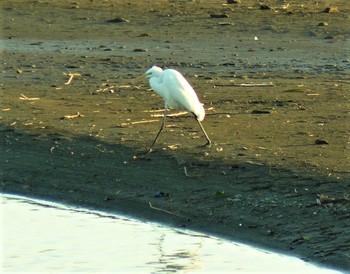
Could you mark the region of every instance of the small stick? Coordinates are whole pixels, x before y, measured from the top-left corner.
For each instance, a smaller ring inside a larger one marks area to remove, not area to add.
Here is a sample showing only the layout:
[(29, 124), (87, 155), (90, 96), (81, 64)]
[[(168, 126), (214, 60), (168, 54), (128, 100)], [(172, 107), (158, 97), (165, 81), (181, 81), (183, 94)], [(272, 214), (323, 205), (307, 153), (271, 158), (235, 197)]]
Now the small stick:
[(190, 175), (188, 174), (186, 166), (184, 166), (184, 172), (186, 177), (190, 177)]
[(27, 97), (23, 94), (20, 95), (22, 96), (18, 98), (21, 100), (28, 101), (40, 100), (40, 98), (34, 98), (36, 97), (30, 98)]
[(149, 202), (149, 204), (150, 208), (156, 210), (161, 211), (168, 214), (183, 218), (185, 218), (189, 220), (191, 220), (187, 217), (182, 215), (176, 214), (166, 210), (156, 207), (152, 206), (151, 202)]
[(196, 174), (190, 175), (187, 170), (187, 168), (188, 167), (184, 166), (184, 172), (186, 177), (193, 178), (199, 178), (200, 176), (200, 174)]
[(158, 120), (141, 120), (143, 121), (128, 122), (115, 125), (118, 127), (126, 127), (132, 125), (142, 124), (146, 124), (160, 121)]
[(69, 85), (75, 76), (81, 76), (81, 74), (77, 73), (67, 73), (69, 74), (65, 73), (63, 74), (70, 77), (69, 79), (65, 84), (65, 85)]
[(129, 85), (119, 85), (121, 86), (117, 86), (117, 88), (124, 89), (122, 88), (129, 89), (133, 89), (140, 90), (141, 88), (141, 86)]
[(97, 90), (95, 91), (97, 92), (109, 92), (114, 93), (114, 90), (115, 86), (109, 86), (105, 88), (101, 88)]
[(127, 90), (127, 88), (139, 90), (141, 89), (141, 86), (137, 86), (125, 85), (120, 85), (122, 86), (117, 86), (117, 88), (126, 88)]
[(66, 115), (62, 117), (59, 118), (61, 119), (72, 119), (80, 117), (84, 117), (84, 115), (83, 115), (78, 112), (76, 114), (72, 115)]
[(245, 87), (267, 87), (275, 85), (271, 82), (267, 83), (247, 83), (237, 84), (233, 84), (234, 86)]
[(164, 109), (160, 109), (156, 110), (146, 110), (142, 112), (145, 112), (153, 113), (160, 112), (164, 112)]
[[(180, 113), (167, 114), (167, 117), (176, 117), (181, 116), (189, 113), (187, 112), (178, 112)], [(160, 117), (164, 117), (164, 114), (152, 114), (151, 117), (160, 118)]]

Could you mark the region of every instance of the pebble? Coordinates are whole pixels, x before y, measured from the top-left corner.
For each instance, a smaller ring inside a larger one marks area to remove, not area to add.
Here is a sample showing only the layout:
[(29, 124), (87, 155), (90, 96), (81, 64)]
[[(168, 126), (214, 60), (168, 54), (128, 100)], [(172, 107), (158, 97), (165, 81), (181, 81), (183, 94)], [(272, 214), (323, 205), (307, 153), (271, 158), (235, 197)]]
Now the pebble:
[(325, 13), (338, 13), (339, 11), (337, 7), (329, 7), (325, 9), (324, 12)]
[(107, 22), (112, 23), (129, 23), (130, 21), (124, 18), (120, 17), (115, 17), (117, 18), (107, 20)]
[(320, 26), (328, 26), (328, 23), (326, 22), (321, 22), (317, 25)]
[(230, 16), (226, 14), (210, 14), (210, 17), (213, 18), (227, 18)]
[(270, 114), (271, 112), (267, 110), (252, 110), (251, 113), (254, 114)]
[(163, 197), (167, 198), (170, 197), (170, 194), (166, 192), (160, 191), (158, 191), (154, 196), (154, 197), (159, 198)]
[(147, 49), (137, 48), (132, 51), (134, 52), (147, 52), (148, 50)]
[(325, 140), (321, 139), (316, 139), (315, 142), (316, 145), (329, 145), (329, 142)]
[(260, 7), (261, 10), (269, 10), (272, 8), (270, 6), (263, 4), (261, 4)]

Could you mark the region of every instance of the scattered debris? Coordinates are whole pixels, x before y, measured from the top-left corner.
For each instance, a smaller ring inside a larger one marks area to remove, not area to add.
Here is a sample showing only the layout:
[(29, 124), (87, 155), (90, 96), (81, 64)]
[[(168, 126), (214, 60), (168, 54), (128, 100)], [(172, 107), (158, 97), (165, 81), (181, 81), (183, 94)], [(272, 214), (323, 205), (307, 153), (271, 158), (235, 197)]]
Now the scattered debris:
[(177, 149), (178, 144), (174, 144), (176, 145), (170, 145), (166, 147), (173, 151)]
[(307, 241), (311, 240), (311, 236), (307, 235), (303, 235), (302, 237), (304, 241)]
[(132, 89), (134, 88), (138, 90), (141, 88), (138, 86), (124, 85), (119, 85), (121, 86), (116, 86), (120, 89)]
[(58, 118), (62, 120), (65, 119), (73, 119), (81, 117), (84, 117), (84, 115), (83, 115), (78, 112), (76, 114), (72, 115), (66, 115), (62, 117)]
[(252, 109), (251, 114), (270, 114), (271, 112), (267, 110), (253, 110)]
[(69, 74), (65, 73), (64, 74), (65, 76), (69, 76), (70, 77), (69, 79), (65, 84), (65, 85), (69, 85), (72, 81), (74, 77), (79, 76), (81, 76), (81, 74), (77, 73), (67, 73)]
[(324, 13), (338, 13), (339, 11), (340, 10), (336, 7), (327, 7), (324, 11)]
[(155, 122), (159, 122), (159, 120), (141, 120), (143, 121), (127, 122), (115, 125), (117, 126), (115, 127), (120, 127), (122, 128), (127, 127), (131, 125), (143, 124), (147, 124)]
[(151, 161), (151, 158), (146, 156), (147, 155), (144, 154), (140, 155), (135, 155), (131, 158), (136, 161), (137, 160)]
[(268, 229), (267, 231), (266, 229), (266, 234), (269, 236), (271, 236), (275, 234), (275, 233), (272, 229)]
[(229, 16), (230, 15), (224, 14), (210, 14), (210, 18), (228, 18)]
[(97, 93), (104, 92), (115, 93), (115, 86), (104, 85), (106, 86), (105, 88), (101, 88), (96, 90)]
[(148, 49), (138, 48), (137, 48), (132, 51), (134, 52), (148, 52)]
[(237, 4), (241, 3), (241, 0), (227, 0), (227, 4)]
[(104, 92), (113, 93), (122, 89), (139, 90), (141, 89), (141, 86), (129, 85), (121, 85), (119, 86), (111, 85), (107, 83), (103, 83), (102, 86), (104, 86), (96, 90), (96, 93), (100, 93)]
[(143, 33), (137, 36), (138, 37), (153, 37), (149, 34), (147, 33)]
[(271, 7), (267, 5), (263, 4), (260, 4), (260, 9), (263, 10), (271, 10)]
[(221, 26), (232, 26), (236, 24), (229, 22), (228, 22), (219, 22), (218, 24)]
[(184, 170), (184, 172), (186, 177), (190, 177), (190, 176), (187, 171), (187, 167), (185, 165)]
[(150, 110), (145, 110), (144, 112), (154, 113), (159, 112), (164, 112), (164, 109), (160, 109), (152, 110), (154, 109)]
[(173, 213), (174, 212), (167, 211), (167, 210), (156, 207), (154, 207), (151, 203), (150, 201), (149, 204), (150, 208), (156, 210), (161, 211), (168, 214), (179, 217), (187, 219), (187, 221), (190, 221), (190, 218), (187, 217), (182, 215)]
[(159, 191), (153, 196), (157, 198), (163, 198), (161, 197), (168, 198), (170, 197), (170, 193), (165, 192), (161, 191)]
[(320, 26), (328, 26), (329, 25), (328, 22), (321, 22), (317, 25)]
[(222, 198), (227, 196), (224, 190), (220, 190), (222, 191), (216, 191), (215, 196), (217, 198)]
[(321, 94), (317, 93), (309, 93), (305, 95), (309, 96), (318, 96)]
[(325, 140), (321, 139), (316, 139), (315, 142), (316, 145), (329, 145), (329, 142)]
[(267, 82), (269, 83), (245, 83), (237, 84), (233, 84), (234, 86), (245, 87), (270, 87), (275, 85), (271, 82)]
[(298, 88), (297, 88), (294, 88), (286, 90), (283, 92), (294, 93), (302, 93), (306, 90)]
[(260, 10), (275, 10), (273, 11), (280, 10), (285, 10), (289, 8), (290, 4), (288, 3), (278, 6), (272, 7), (265, 4), (260, 4)]
[[(197, 178), (201, 177), (201, 174), (199, 173), (192, 172), (195, 174), (189, 174), (187, 170), (187, 168), (188, 167), (184, 166), (184, 173), (186, 177), (193, 178)], [(186, 161), (181, 160), (179, 161), (178, 159), (178, 163), (179, 165), (184, 163)]]
[[(189, 113), (185, 111), (183, 112), (179, 112), (171, 114), (167, 114), (166, 117), (170, 117), (170, 118), (182, 116), (187, 114)], [(152, 114), (151, 117), (158, 118), (164, 117), (164, 114)]]
[(31, 98), (27, 97), (23, 94), (20, 95), (22, 96), (18, 98), (21, 100), (26, 101), (31, 101), (40, 100), (40, 98), (34, 97)]
[(127, 23), (131, 22), (129, 20), (122, 17), (115, 17), (117, 18), (107, 20), (108, 23)]
[(350, 201), (350, 197), (345, 195), (344, 197), (328, 197), (330, 196), (323, 194), (319, 194), (321, 195), (317, 195), (318, 197), (316, 200), (316, 202), (318, 205), (331, 203), (344, 202), (348, 202)]

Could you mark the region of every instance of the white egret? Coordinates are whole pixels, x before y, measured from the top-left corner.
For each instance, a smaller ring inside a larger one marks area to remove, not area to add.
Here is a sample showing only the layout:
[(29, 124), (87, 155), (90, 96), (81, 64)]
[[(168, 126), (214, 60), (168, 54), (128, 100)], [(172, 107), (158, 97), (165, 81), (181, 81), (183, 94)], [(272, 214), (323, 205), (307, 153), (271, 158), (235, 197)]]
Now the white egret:
[(181, 73), (173, 69), (167, 69), (163, 70), (159, 67), (155, 66), (147, 70), (145, 74), (149, 81), (151, 88), (165, 100), (165, 106), (164, 115), (161, 127), (154, 140), (148, 152), (151, 152), (157, 140), (165, 125), (167, 108), (179, 109), (183, 109), (191, 113), (197, 121), (207, 140), (207, 143), (202, 147), (211, 146), (211, 141), (201, 123), (205, 116), (205, 111), (194, 90)]

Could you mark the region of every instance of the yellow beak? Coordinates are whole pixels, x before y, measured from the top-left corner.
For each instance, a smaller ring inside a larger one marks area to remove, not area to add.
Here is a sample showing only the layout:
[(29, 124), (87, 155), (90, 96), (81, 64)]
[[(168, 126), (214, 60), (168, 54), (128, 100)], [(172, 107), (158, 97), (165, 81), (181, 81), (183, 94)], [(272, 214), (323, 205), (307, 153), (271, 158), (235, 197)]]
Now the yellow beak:
[(146, 75), (146, 73), (143, 74), (135, 78), (134, 77), (134, 81), (139, 81), (145, 79)]

